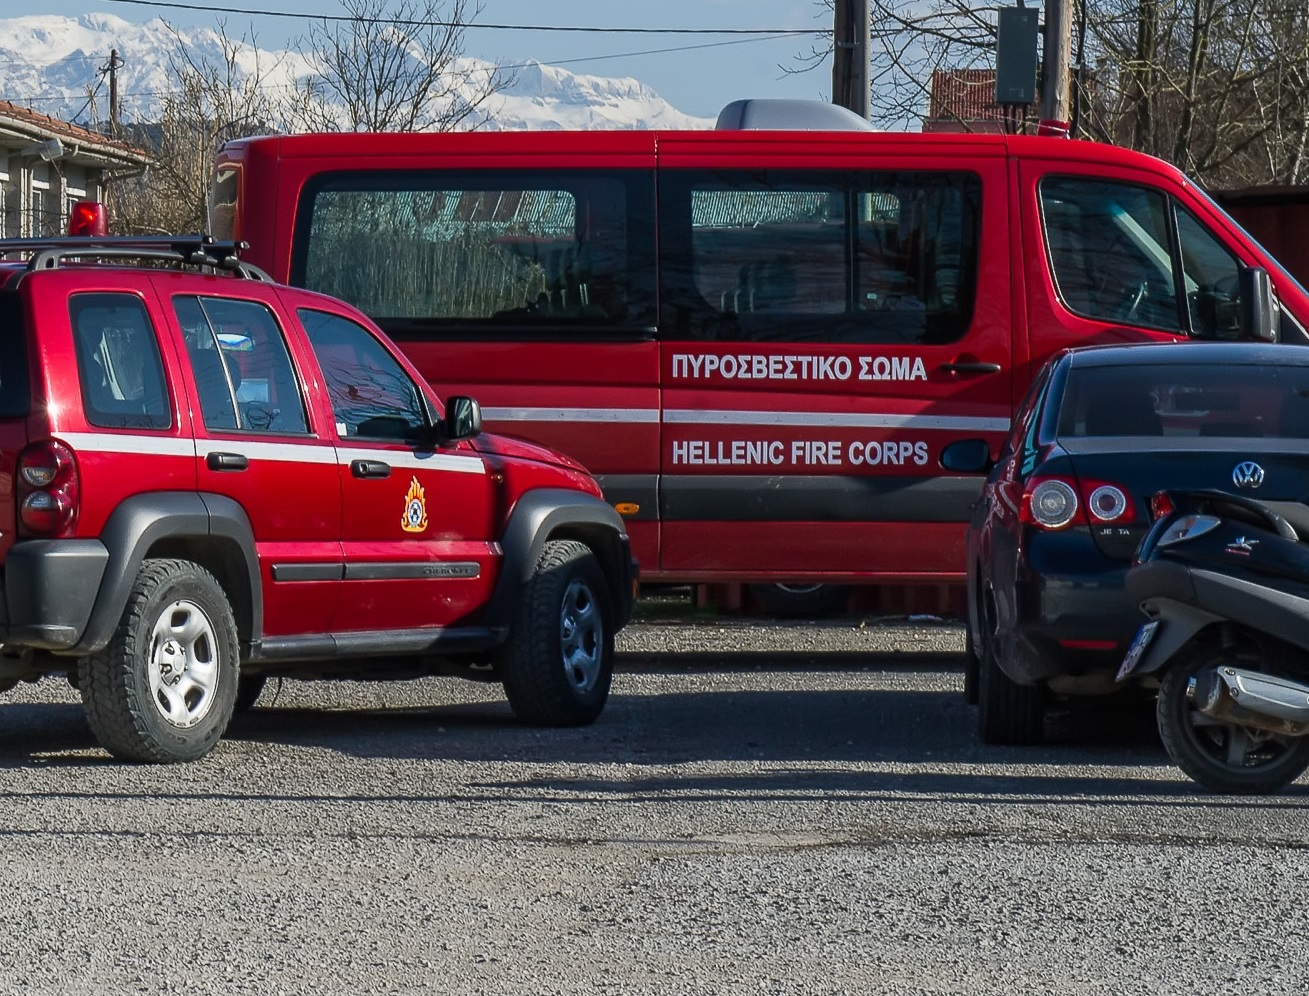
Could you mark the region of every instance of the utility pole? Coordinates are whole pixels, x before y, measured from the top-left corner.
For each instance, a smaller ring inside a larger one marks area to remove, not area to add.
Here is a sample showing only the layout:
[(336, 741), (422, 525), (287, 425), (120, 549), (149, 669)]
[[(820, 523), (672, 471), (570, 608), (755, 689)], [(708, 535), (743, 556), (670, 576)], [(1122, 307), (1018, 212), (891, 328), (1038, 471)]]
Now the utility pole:
[(832, 103), (852, 110), (867, 121), (870, 111), (870, 13), (868, 0), (834, 0), (834, 47)]
[(1042, 68), (1042, 95), (1039, 116), (1042, 130), (1062, 124), (1065, 131), (1071, 119), (1070, 90), (1069, 83), (1071, 64), (1072, 10), (1073, 0), (1047, 0)]
[(116, 49), (111, 51), (108, 63), (99, 69), (99, 73), (103, 76), (107, 75), (109, 86), (109, 134), (113, 137), (117, 137), (119, 128), (119, 103), (117, 70), (124, 64)]

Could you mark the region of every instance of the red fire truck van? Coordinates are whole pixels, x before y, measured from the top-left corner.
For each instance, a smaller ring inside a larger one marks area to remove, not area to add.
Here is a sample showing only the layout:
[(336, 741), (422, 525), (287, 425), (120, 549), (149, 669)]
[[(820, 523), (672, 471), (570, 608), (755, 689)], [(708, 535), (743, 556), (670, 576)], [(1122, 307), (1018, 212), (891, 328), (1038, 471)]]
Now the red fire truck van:
[(769, 128), (767, 114), (735, 114), (755, 127), (679, 132), (328, 134), (252, 138), (227, 143), (218, 157), (210, 207), (214, 235), (248, 241), (247, 259), (283, 281), (346, 299), (377, 321), (440, 392), (476, 396), (489, 426), (562, 450), (585, 464), (624, 517), (646, 581), (796, 583), (962, 581), (964, 527), (979, 478), (945, 473), (937, 457), (951, 440), (982, 435), (999, 442), (1038, 363), (1063, 346), (1082, 343), (1240, 337), (1242, 270), (1267, 270), (1277, 300), (1281, 338), (1304, 342), (1309, 320), (1307, 292), (1196, 185), (1162, 161), (1114, 147), (1062, 138)]

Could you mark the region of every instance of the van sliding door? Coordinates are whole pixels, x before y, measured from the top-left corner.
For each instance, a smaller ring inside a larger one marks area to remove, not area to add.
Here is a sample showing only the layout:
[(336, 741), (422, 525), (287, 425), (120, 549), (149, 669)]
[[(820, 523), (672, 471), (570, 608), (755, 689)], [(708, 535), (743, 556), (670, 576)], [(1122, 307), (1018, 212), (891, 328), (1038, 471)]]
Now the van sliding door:
[(663, 571), (680, 576), (950, 580), (962, 575), (964, 526), (980, 481), (943, 474), (937, 459), (944, 445), (967, 436), (998, 439), (1008, 425), (1011, 399), (1010, 300), (1004, 163), (995, 144), (951, 152), (950, 139), (905, 142), (888, 135), (816, 135), (803, 146), (708, 133), (661, 142), (659, 172), (661, 374), (663, 405), (661, 500)]

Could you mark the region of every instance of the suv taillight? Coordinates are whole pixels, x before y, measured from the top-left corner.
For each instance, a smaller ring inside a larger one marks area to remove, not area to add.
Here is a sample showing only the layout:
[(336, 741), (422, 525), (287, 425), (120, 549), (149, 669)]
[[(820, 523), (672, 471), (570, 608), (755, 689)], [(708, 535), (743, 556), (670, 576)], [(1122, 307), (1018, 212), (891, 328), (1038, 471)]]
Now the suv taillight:
[(1072, 478), (1052, 477), (1034, 477), (1028, 481), (1023, 494), (1020, 516), (1022, 522), (1048, 530), (1058, 530), (1073, 525), (1120, 525), (1135, 521), (1136, 515), (1132, 501), (1125, 489), (1113, 483), (1090, 480), (1079, 483)]
[(79, 495), (79, 484), (76, 463), (72, 452), (64, 443), (48, 440), (29, 445), (20, 453), (17, 464), (18, 502), (20, 531), (28, 536), (54, 538), (71, 535), (76, 525)]

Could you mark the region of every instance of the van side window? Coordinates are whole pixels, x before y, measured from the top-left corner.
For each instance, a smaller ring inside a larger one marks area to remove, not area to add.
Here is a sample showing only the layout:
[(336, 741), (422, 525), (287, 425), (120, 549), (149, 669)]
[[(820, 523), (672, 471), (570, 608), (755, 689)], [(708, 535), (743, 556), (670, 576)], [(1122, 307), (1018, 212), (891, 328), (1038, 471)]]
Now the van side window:
[(171, 416), (159, 348), (154, 327), (141, 299), (127, 293), (90, 293), (71, 295), (69, 308), (84, 408), (88, 423), (97, 427), (163, 429), (171, 426)]
[(1177, 211), (1177, 222), (1191, 331), (1195, 337), (1235, 339), (1240, 337), (1239, 312), (1239, 263), (1223, 245), (1188, 211), (1179, 207)]
[[(1239, 262), (1188, 210), (1164, 193), (1135, 185), (1075, 177), (1046, 177), (1040, 184), (1041, 211), (1050, 267), (1059, 296), (1069, 310), (1083, 317), (1189, 334), (1198, 338), (1238, 338)], [(1184, 305), (1178, 295), (1178, 279), (1184, 292)]]
[(314, 179), (303, 195), (290, 281), (346, 300), (372, 316), (394, 337), (439, 335), (443, 327), (462, 337), (499, 331), (608, 330), (653, 326), (653, 183), (648, 172), (497, 170), (474, 172), (377, 172), (329, 174)]
[(667, 171), (660, 177), (661, 326), (671, 336), (707, 339), (911, 344), (955, 341), (967, 331), (972, 317), (977, 268), (980, 180), (969, 173), (830, 171), (725, 171)]
[(258, 302), (222, 298), (179, 296), (173, 299), (174, 309), (183, 334), (197, 390), (201, 414), (207, 429), (279, 433), (304, 433), (308, 431), (303, 400), (282, 334), (269, 308)]
[(1168, 214), (1169, 200), (1162, 192), (1132, 185), (1077, 177), (1046, 177), (1040, 183), (1040, 204), (1050, 267), (1060, 299), (1070, 311), (1085, 318), (1173, 331), (1182, 329), (1176, 293)]
[(342, 439), (363, 438), (399, 442), (413, 442), (430, 424), (427, 407), (422, 395), (401, 365), (366, 329), (340, 316), (301, 308), (298, 313), (319, 362), (332, 404), (337, 433)]
[(235, 169), (225, 169), (217, 172), (210, 190), (207, 209), (208, 213), (208, 231), (216, 240), (225, 241), (235, 239), (235, 220), (237, 215), (240, 173)]

